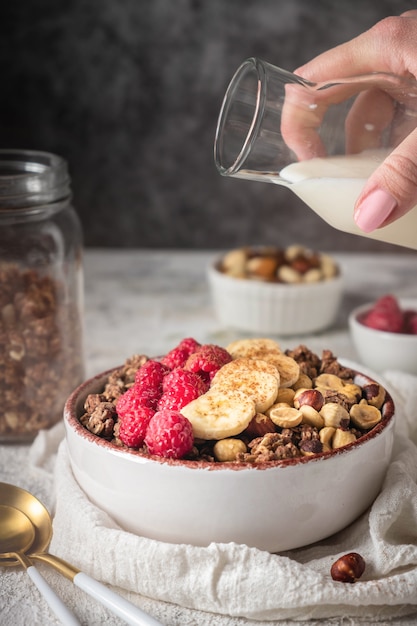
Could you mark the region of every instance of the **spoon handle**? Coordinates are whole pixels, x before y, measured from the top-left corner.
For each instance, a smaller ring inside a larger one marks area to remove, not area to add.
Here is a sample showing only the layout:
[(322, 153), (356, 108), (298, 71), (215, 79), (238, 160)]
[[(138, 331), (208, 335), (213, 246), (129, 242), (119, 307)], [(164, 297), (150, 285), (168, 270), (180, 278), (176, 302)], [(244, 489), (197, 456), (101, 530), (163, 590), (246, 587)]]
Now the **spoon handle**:
[(57, 570), (85, 592), (97, 600), (115, 614), (120, 617), (128, 624), (132, 626), (163, 626), (161, 623), (145, 612), (113, 591), (103, 584), (97, 581), (67, 562), (61, 558), (46, 552), (47, 553), (35, 553), (30, 555), (31, 558), (47, 563)]
[(74, 584), (99, 601), (127, 623), (133, 626), (162, 626), (161, 623), (119, 595), (115, 593), (103, 584), (99, 582), (82, 572), (78, 572), (73, 579)]
[(66, 626), (80, 626), (80, 623), (74, 615), (50, 586), (33, 564), (25, 568), (28, 574), (58, 619)]

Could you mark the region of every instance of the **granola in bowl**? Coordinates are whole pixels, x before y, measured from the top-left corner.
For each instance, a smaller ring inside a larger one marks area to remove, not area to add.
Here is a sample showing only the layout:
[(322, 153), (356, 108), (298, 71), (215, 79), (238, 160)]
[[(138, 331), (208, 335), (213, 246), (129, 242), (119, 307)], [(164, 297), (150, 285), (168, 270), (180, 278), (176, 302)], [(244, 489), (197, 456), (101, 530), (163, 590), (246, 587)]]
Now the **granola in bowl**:
[(340, 362), (330, 350), (324, 350), (320, 357), (302, 344), (292, 350), (281, 351), (278, 343), (270, 339), (247, 339), (234, 342), (225, 348), (209, 344), (203, 345), (188, 337), (162, 358), (154, 359), (141, 354), (132, 356), (120, 367), (110, 372), (101, 392), (87, 394), (79, 420), (85, 429), (116, 447), (147, 456), (203, 462), (256, 465), (269, 462), (303, 460), (316, 456), (329, 454), (351, 445), (378, 430), (393, 413), (392, 401), (382, 385), (368, 379)]

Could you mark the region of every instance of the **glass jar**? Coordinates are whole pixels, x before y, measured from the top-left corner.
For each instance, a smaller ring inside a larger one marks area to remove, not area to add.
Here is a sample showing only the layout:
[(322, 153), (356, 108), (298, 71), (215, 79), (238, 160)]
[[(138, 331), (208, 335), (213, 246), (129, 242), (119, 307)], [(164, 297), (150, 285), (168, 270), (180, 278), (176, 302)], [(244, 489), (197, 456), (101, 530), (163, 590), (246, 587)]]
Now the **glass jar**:
[(79, 220), (71, 202), (70, 178), (65, 160), (56, 155), (44, 152), (0, 149), (0, 442), (30, 442), (41, 429), (47, 428), (60, 421), (66, 397), (84, 378), (83, 331), (83, 296), (82, 233)]

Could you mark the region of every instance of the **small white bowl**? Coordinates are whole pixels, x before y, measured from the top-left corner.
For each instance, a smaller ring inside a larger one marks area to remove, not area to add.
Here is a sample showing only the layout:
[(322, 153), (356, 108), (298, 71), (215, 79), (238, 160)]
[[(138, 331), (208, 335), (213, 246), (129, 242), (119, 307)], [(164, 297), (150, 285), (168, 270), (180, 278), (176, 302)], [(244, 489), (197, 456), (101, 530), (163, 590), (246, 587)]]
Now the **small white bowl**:
[(207, 272), (216, 317), (222, 325), (240, 330), (256, 333), (286, 336), (318, 332), (332, 325), (338, 312), (342, 296), (343, 284), (341, 273), (333, 278), (312, 283), (287, 284), (266, 282), (232, 277), (218, 270), (220, 258), (217, 258), (208, 268)]
[[(272, 552), (285, 551), (319, 541), (348, 526), (370, 506), (380, 490), (391, 456), (394, 431), (394, 405), (391, 398), (387, 397), (382, 420), (374, 429), (353, 443), (329, 453), (268, 462), (254, 466), (247, 463), (221, 463), (164, 459), (117, 447), (85, 429), (79, 421), (87, 394), (101, 392), (110, 372), (106, 372), (85, 382), (74, 391), (67, 401), (64, 412), (64, 419), (69, 456), (74, 476), (91, 501), (110, 515), (124, 529), (139, 535), (165, 542), (207, 546), (212, 542), (235, 542)], [(369, 378), (359, 374), (356, 382), (362, 385), (369, 382)]]
[[(349, 314), (349, 325), (352, 339), (359, 358), (362, 363), (376, 372), (382, 372), (388, 370), (397, 370), (416, 375), (417, 371), (417, 335), (387, 332), (370, 328), (359, 322), (365, 313), (371, 309), (375, 303), (367, 303), (356, 308)], [(417, 311), (417, 299), (397, 298), (398, 302), (402, 310), (412, 309)]]

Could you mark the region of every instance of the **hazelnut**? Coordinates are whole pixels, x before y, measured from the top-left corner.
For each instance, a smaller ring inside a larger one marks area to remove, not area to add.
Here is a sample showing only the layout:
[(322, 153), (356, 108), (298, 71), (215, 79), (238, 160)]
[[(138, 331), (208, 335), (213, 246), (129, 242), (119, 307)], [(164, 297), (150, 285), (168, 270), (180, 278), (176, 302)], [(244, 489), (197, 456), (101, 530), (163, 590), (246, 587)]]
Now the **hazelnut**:
[(276, 430), (275, 426), (271, 419), (266, 414), (260, 413), (256, 413), (247, 427), (244, 432), (245, 435), (252, 438), (262, 437), (269, 432), (275, 432)]
[(342, 390), (345, 385), (344, 381), (338, 376), (334, 374), (323, 373), (318, 376), (315, 380), (315, 386), (336, 391)]
[(375, 406), (376, 408), (381, 409), (386, 397), (386, 391), (382, 386), (377, 383), (370, 383), (362, 386), (362, 393), (363, 397), (369, 405)]
[(324, 398), (322, 394), (319, 390), (315, 389), (305, 389), (301, 388), (296, 391), (293, 399), (293, 403), (295, 408), (299, 408), (303, 405), (308, 405), (315, 409), (318, 413), (321, 410), (324, 404)]
[(274, 423), (281, 428), (292, 428), (298, 426), (301, 422), (303, 417), (302, 412), (292, 407), (290, 407), (284, 403), (279, 403), (272, 406), (267, 412), (268, 415)]
[(295, 270), (301, 274), (305, 275), (307, 273), (312, 269), (311, 262), (304, 256), (299, 256), (290, 261), (290, 266)]
[(277, 268), (277, 261), (275, 258), (266, 256), (257, 256), (259, 257), (254, 257), (248, 261), (246, 265), (246, 269), (250, 277), (256, 278), (269, 281), (273, 279), (275, 275)]
[(369, 430), (381, 421), (382, 417), (380, 410), (374, 406), (369, 405), (366, 401), (363, 400), (358, 404), (353, 405), (350, 410), (350, 417), (354, 425), (358, 428), (365, 430)]
[(302, 280), (302, 275), (297, 271), (288, 265), (283, 265), (278, 268), (277, 273), (277, 277), (280, 281), (284, 283), (293, 284), (300, 283)]
[(292, 389), (296, 391), (297, 389), (301, 388), (310, 389), (313, 387), (313, 383), (311, 379), (307, 374), (301, 373), (297, 381), (292, 385)]
[(320, 440), (323, 444), (323, 446), (327, 446), (330, 448), (332, 444), (332, 440), (334, 435), (336, 431), (336, 428), (330, 426), (326, 426), (322, 428), (321, 428), (319, 432), (319, 436)]
[(325, 426), (330, 426), (338, 428), (346, 424), (349, 424), (350, 418), (348, 411), (340, 404), (332, 402), (329, 402), (324, 405), (320, 411), (320, 413), (324, 420)]
[(213, 451), (215, 458), (218, 462), (229, 462), (236, 461), (239, 454), (245, 453), (247, 450), (246, 444), (242, 440), (234, 438), (225, 438), (217, 441), (214, 446)]
[(352, 552), (345, 555), (336, 560), (331, 567), (330, 573), (333, 580), (346, 583), (353, 583), (362, 576), (365, 570), (365, 561), (360, 554)]
[(307, 252), (307, 248), (304, 246), (300, 244), (293, 244), (289, 246), (288, 245), (284, 252), (286, 260), (290, 262), (301, 256), (304, 256)]
[(323, 276), (321, 270), (317, 268), (312, 268), (305, 272), (305, 273), (303, 277), (305, 283), (313, 283), (320, 282), (323, 278)]
[(222, 271), (230, 276), (235, 277), (244, 277), (246, 272), (245, 273), (246, 266), (247, 254), (245, 249), (241, 248), (232, 250), (225, 254), (222, 260), (221, 267)]
[(329, 279), (335, 277), (338, 273), (338, 269), (337, 265), (331, 256), (321, 253), (320, 256), (320, 264), (323, 275), (325, 279)]
[(316, 428), (321, 432), (324, 426), (324, 419), (317, 410), (308, 404), (303, 404), (305, 405), (301, 405), (299, 409), (303, 415), (302, 423), (303, 423)]
[(339, 392), (346, 397), (347, 401), (353, 404), (357, 403), (361, 400), (362, 396), (362, 391), (361, 387), (353, 383), (347, 383)]
[(337, 427), (332, 438), (332, 445), (333, 449), (337, 449), (350, 444), (356, 441), (356, 437), (354, 433), (350, 431), (343, 430)]
[(292, 407), (293, 404), (293, 400), (295, 393), (293, 388), (289, 387), (280, 387), (278, 391), (278, 394), (275, 402), (278, 403), (285, 403)]
[(323, 452), (323, 446), (322, 442), (318, 439), (305, 439), (300, 442), (299, 447), (301, 452), (303, 456), (313, 456), (322, 452)]

